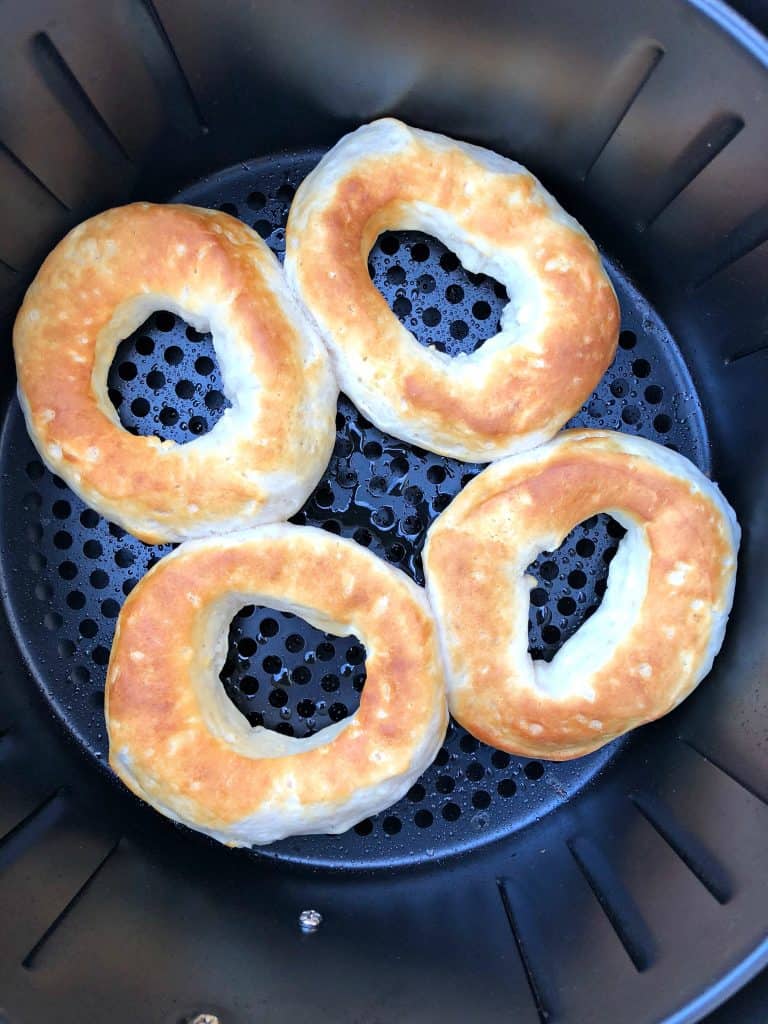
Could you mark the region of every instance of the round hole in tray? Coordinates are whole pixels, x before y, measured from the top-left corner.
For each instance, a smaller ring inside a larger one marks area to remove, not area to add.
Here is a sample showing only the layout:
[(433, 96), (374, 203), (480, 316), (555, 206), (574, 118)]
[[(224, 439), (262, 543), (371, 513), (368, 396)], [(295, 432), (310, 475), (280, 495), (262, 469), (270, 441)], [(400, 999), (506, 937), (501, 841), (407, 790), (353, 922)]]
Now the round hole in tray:
[(358, 709), (365, 680), (365, 649), (355, 636), (339, 637), (320, 631), (298, 616), (273, 609), (249, 605), (243, 608), (233, 618), (229, 631), (228, 654), (219, 676), (229, 698), (248, 720), (265, 728), (283, 732), (289, 724), (292, 735), (299, 738), (310, 736), (327, 726), (351, 716)]
[(223, 385), (210, 333), (200, 333), (174, 313), (161, 310), (154, 313), (130, 336), (119, 344), (108, 374), (108, 393), (123, 426), (133, 434), (154, 435), (183, 444), (209, 431), (230, 405), (224, 394)]

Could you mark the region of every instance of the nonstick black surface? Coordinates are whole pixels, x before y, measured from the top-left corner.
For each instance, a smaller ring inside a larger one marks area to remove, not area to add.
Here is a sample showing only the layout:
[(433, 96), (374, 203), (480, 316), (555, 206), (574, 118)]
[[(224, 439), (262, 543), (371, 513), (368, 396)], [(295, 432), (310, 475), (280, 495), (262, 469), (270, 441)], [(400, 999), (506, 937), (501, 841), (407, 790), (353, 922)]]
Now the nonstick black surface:
[[(146, 546), (91, 510), (42, 465), (27, 436), (18, 404), (12, 403), (2, 438), (3, 516), (6, 535), (20, 539), (2, 550), (9, 604), (23, 651), (44, 694), (87, 751), (103, 764), (107, 755), (103, 710), (104, 681), (115, 624), (122, 601), (145, 571), (172, 546)], [(339, 837), (299, 837), (271, 845), (261, 855), (319, 865), (370, 867), (433, 859), (475, 847), (515, 831), (567, 799), (606, 765), (622, 741), (574, 762), (554, 764), (516, 758), (486, 747), (453, 722), (437, 759), (400, 802)], [(426, 452), (379, 432), (341, 395), (338, 406), (336, 446), (326, 474), (294, 522), (310, 524), (353, 539), (423, 583), (420, 553), (427, 527), (480, 468)], [(354, 712), (365, 682), (364, 650), (354, 637), (331, 638), (289, 614), (246, 606), (233, 621), (222, 679), (228, 695), (251, 723), (304, 737)], [(617, 266), (605, 261), (623, 310), (620, 343), (613, 365), (570, 425), (617, 429), (669, 445), (708, 471), (708, 444), (701, 409), (683, 360), (667, 329)], [(110, 394), (126, 429), (186, 442), (210, 429), (227, 407), (210, 335), (199, 334), (172, 313), (160, 310), (120, 346), (109, 376)], [(424, 343), (450, 353), (471, 352), (495, 332), (507, 294), (496, 281), (464, 271), (455, 255), (434, 239), (412, 232), (382, 234), (369, 258), (371, 277), (402, 322)], [(578, 525), (557, 552), (543, 552), (530, 569), (539, 583), (530, 596), (529, 640), (532, 656), (549, 659), (599, 604), (623, 530), (605, 514)], [(252, 225), (282, 258), (288, 207), (297, 186), (319, 158), (315, 152), (246, 163), (183, 190), (177, 200), (221, 209)]]

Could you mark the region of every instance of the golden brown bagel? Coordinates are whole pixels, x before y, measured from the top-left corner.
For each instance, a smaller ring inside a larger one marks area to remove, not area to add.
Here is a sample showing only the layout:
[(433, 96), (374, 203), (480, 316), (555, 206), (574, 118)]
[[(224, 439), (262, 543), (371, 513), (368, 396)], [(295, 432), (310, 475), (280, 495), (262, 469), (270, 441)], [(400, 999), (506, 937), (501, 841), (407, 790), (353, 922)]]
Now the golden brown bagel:
[[(450, 708), (457, 720), (480, 740), (515, 754), (562, 760), (588, 753), (633, 727), (665, 714), (685, 698), (709, 671), (722, 642), (733, 595), (740, 531), (733, 512), (716, 486), (685, 458), (649, 441), (609, 431), (568, 431), (539, 449), (498, 462), (477, 475), (429, 530), (424, 560), (429, 598), (437, 618), (446, 664)], [(601, 606), (549, 662), (533, 662), (528, 653), (527, 625), (531, 580), (525, 569), (541, 550), (554, 550), (580, 521), (607, 511), (628, 530), (611, 565), (607, 590)]]
[[(490, 152), (384, 118), (343, 137), (300, 186), (292, 205), (287, 229), (285, 269), (290, 283), (307, 307), (330, 351), (341, 387), (368, 418), (383, 430), (427, 449), (460, 459), (485, 462), (546, 442), (579, 408), (614, 358), (619, 322), (617, 301), (595, 247), (583, 230), (521, 165)], [(379, 233), (388, 229), (419, 230), (438, 237), (458, 254), (467, 270), (490, 273), (506, 286), (511, 298), (502, 316), (501, 331), (470, 355), (450, 356), (421, 346), (396, 317), (369, 278), (366, 259)]]
[[(334, 420), (337, 391), (326, 352), (285, 285), (278, 263), (257, 233), (227, 214), (185, 206), (142, 203), (107, 211), (73, 229), (47, 258), (28, 291), (14, 327), (14, 342), (20, 397), (30, 435), (46, 464), (90, 505), (147, 542), (181, 540), (289, 517), (305, 502), (327, 464), (335, 437)], [(133, 436), (123, 428), (107, 394), (107, 374), (118, 344), (158, 308), (176, 311), (200, 331), (212, 330), (226, 394), (232, 405), (208, 434), (181, 445), (152, 436)]]
[[(119, 617), (107, 678), (106, 707), (111, 766), (130, 788), (164, 814), (231, 845), (264, 844), (295, 833), (339, 833), (400, 798), (434, 758), (447, 726), (444, 678), (434, 621), (423, 591), (401, 573), (355, 543), (312, 528), (276, 524), (224, 537), (190, 542), (160, 561), (131, 593)], [(293, 611), (317, 627), (339, 635), (356, 634), (367, 649), (367, 680), (355, 715), (302, 740), (260, 728), (251, 728), (227, 697), (217, 675), (226, 657), (227, 627), (235, 612), (247, 602)]]

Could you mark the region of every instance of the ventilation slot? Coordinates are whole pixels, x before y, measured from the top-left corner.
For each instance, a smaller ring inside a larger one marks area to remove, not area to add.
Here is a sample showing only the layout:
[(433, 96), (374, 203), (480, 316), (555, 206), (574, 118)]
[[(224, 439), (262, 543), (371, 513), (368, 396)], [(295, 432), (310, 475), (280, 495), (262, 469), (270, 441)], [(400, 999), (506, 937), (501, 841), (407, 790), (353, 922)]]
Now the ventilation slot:
[(124, 163), (130, 160), (122, 145), (104, 120), (48, 35), (40, 32), (32, 40), (33, 59), (44, 82), (93, 149), (110, 162)]
[(657, 176), (656, 195), (649, 205), (651, 211), (638, 225), (638, 230), (643, 231), (650, 227), (677, 197), (714, 159), (738, 134), (744, 126), (744, 122), (739, 116), (729, 113), (717, 115), (695, 135), (668, 169)]
[(533, 971), (529, 956), (522, 938), (510, 896), (510, 883), (504, 878), (497, 880), (500, 895), (508, 921), (530, 989), (532, 996), (541, 1024), (552, 1024), (553, 1018), (553, 1011), (545, 997), (536, 976)]
[(4, 155), (8, 160), (16, 168), (32, 183), (40, 189), (63, 210), (69, 212), (70, 208), (57, 196), (52, 192), (44, 182), (35, 175), (33, 171), (24, 164), (4, 143), (0, 142), (0, 154)]
[(688, 287), (689, 291), (695, 290), (768, 240), (768, 202), (722, 239), (720, 243), (705, 257), (700, 261)]
[(207, 134), (209, 129), (178, 56), (152, 0), (141, 0), (135, 7), (139, 32), (142, 40), (142, 51), (147, 59), (160, 91), (173, 113), (174, 120), (185, 126), (187, 132), (195, 134)]
[(724, 362), (726, 366), (739, 362), (752, 356), (757, 355), (768, 350), (768, 340), (758, 345), (743, 349), (725, 357)]
[[(726, 776), (762, 803), (768, 805), (768, 792), (765, 788), (761, 788), (757, 785), (747, 781), (726, 767), (722, 763), (700, 749), (694, 742), (687, 738), (681, 738), (682, 742), (704, 760)], [(765, 776), (760, 783), (765, 787)]]
[[(52, 245), (71, 224), (67, 205), (16, 156), (4, 143), (0, 141), (0, 208), (4, 229), (0, 251), (3, 264), (0, 274), (0, 282), (10, 289), (23, 282), (15, 274), (25, 274), (45, 255)], [(17, 311), (16, 302), (7, 311), (11, 320)]]
[(657, 798), (649, 794), (633, 794), (630, 798), (640, 812), (714, 898), (721, 904), (728, 902), (732, 895), (732, 886), (725, 870), (703, 844), (676, 819), (672, 811)]
[(604, 101), (599, 104), (592, 117), (590, 124), (581, 129), (585, 139), (584, 148), (588, 147), (591, 154), (584, 164), (581, 175), (582, 182), (587, 178), (626, 115), (664, 55), (663, 49), (658, 43), (648, 42), (638, 46), (625, 56), (610, 76), (603, 93)]
[(593, 892), (627, 954), (638, 971), (644, 971), (652, 964), (654, 955), (654, 941), (647, 926), (625, 886), (603, 854), (590, 839), (578, 837), (567, 842), (570, 852)]
[(0, 258), (0, 287), (4, 288), (15, 286), (17, 282), (18, 270)]
[(118, 848), (120, 840), (117, 840), (110, 848), (81, 886), (23, 959), (21, 964), (27, 969), (32, 969), (35, 965), (41, 951), (46, 944), (62, 923), (70, 914), (74, 908), (82, 899), (91, 886)]
[(49, 796), (7, 833), (0, 840), (0, 870), (17, 859), (46, 833), (60, 818), (64, 809), (63, 790), (57, 790)]

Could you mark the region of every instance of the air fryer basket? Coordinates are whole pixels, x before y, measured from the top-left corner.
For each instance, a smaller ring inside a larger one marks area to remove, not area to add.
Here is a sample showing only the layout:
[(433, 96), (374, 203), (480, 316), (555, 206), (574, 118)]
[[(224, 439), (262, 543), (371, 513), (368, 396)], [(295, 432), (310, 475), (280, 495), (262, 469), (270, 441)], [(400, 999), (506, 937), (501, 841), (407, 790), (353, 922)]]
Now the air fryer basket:
[[(90, 213), (134, 197), (183, 201), (224, 209), (254, 226), (280, 257), (290, 197), (329, 144), (359, 122), (386, 114), (490, 146), (528, 164), (597, 239), (622, 306), (622, 331), (616, 362), (573, 422), (638, 433), (677, 448), (720, 482), (745, 528), (736, 601), (724, 649), (706, 683), (672, 715), (584, 759), (561, 765), (508, 757), (452, 726), (435, 763), (398, 804), (340, 837), (301, 837), (254, 852), (230, 851), (166, 821), (124, 792), (107, 771), (102, 688), (116, 615), (130, 588), (168, 547), (146, 547), (90, 510), (43, 466), (27, 437), (16, 398), (9, 339), (2, 351), (5, 408), (0, 445), (0, 572), (6, 616), (0, 642), (0, 1022), (155, 1021), (179, 1024), (208, 1013), (225, 1024), (273, 1021), (383, 1022), (698, 1021), (768, 962), (768, 888), (765, 884), (768, 702), (761, 687), (767, 657), (768, 431), (761, 407), (768, 378), (766, 298), (768, 43), (720, 3), (661, 0), (632, 5), (498, 2), (355, 5), (137, 0), (33, 2), (0, 10), (4, 78), (0, 84), (0, 284), (7, 339), (21, 293), (43, 256), (67, 228)], [(334, 456), (323, 480), (296, 519), (351, 537), (423, 582), (419, 554), (427, 525), (480, 468), (435, 456), (381, 434), (341, 396)], [(352, 713), (365, 683), (364, 651), (355, 637), (330, 638), (291, 616), (248, 606), (233, 621), (222, 685), (250, 721), (301, 736)], [(210, 338), (160, 309), (119, 350), (110, 374), (110, 395), (126, 428), (184, 440), (209, 429), (226, 407)], [(451, 252), (426, 235), (383, 234), (370, 256), (370, 276), (420, 342), (468, 352), (493, 332), (506, 296), (497, 282), (465, 272)], [(578, 526), (559, 551), (537, 558), (529, 628), (533, 656), (550, 657), (598, 605), (622, 529), (604, 515)], [(320, 912), (318, 927), (299, 927), (305, 910)]]

